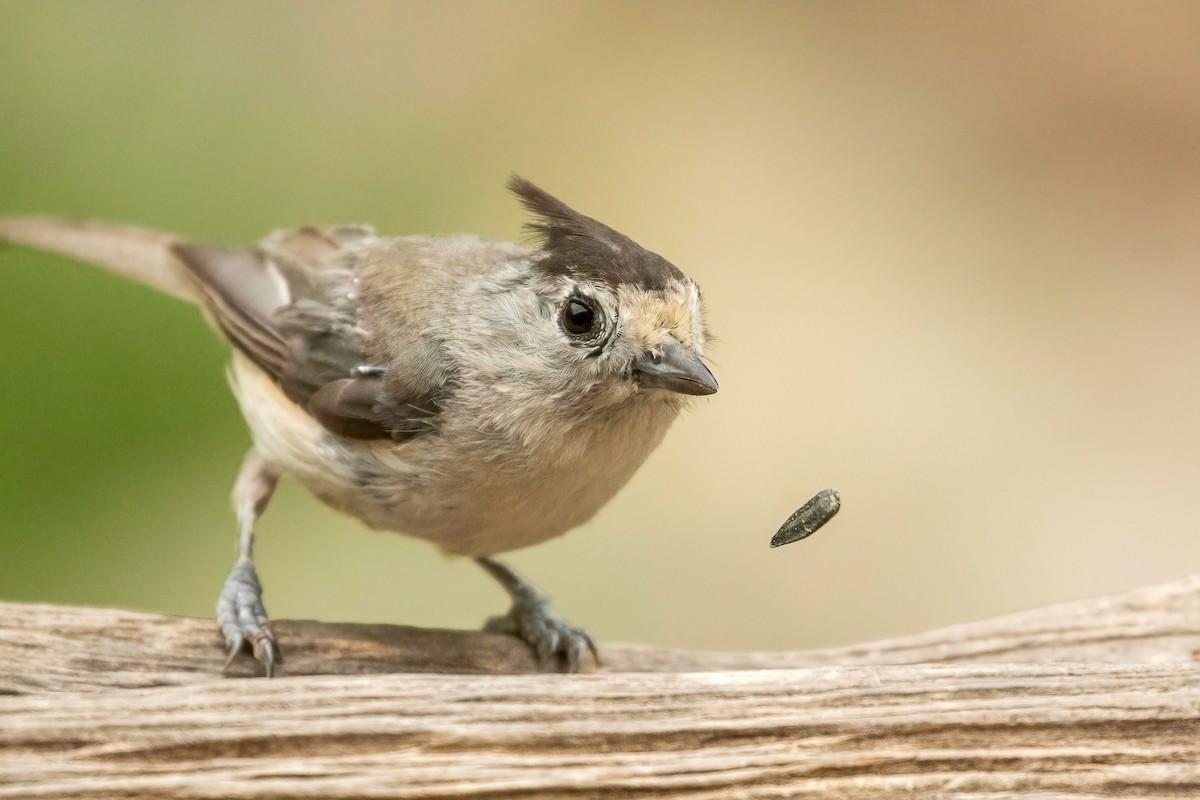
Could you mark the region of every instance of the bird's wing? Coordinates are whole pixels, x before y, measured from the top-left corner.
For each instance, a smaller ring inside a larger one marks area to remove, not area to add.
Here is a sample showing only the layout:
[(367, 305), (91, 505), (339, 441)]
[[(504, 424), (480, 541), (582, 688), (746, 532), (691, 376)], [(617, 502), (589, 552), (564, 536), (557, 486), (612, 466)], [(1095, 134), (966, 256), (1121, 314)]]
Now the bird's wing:
[[(204, 308), (220, 332), (328, 430), (347, 437), (406, 439), (434, 429), (445, 379), (439, 360), (419, 333), (405, 340), (389, 336), (390, 347), (378, 347), (377, 334), (362, 329), (355, 270), (360, 251), (382, 241), (367, 227), (308, 227), (277, 232), (249, 251), (230, 251), (208, 246), (184, 244), (171, 235), (127, 226), (39, 217), (0, 218), (0, 240), (67, 255), (97, 265)], [(364, 353), (390, 353), (395, 363), (375, 364)]]
[(438, 411), (434, 387), (414, 386), (399, 375), (388, 375), (387, 364), (371, 364), (365, 354), (372, 351), (369, 332), (358, 325), (358, 294), (354, 268), (357, 251), (377, 238), (369, 228), (309, 227), (275, 233), (251, 251), (230, 251), (202, 245), (173, 244), (172, 251), (195, 278), (202, 304), (215, 324), (236, 347), (280, 386), (284, 393), (333, 433), (351, 438), (404, 440), (433, 429)]

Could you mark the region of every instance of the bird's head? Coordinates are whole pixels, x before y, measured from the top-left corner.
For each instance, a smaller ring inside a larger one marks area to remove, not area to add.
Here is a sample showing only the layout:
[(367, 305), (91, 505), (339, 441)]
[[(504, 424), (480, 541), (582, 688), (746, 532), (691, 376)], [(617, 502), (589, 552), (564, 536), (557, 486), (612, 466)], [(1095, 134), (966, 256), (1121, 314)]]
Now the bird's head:
[(685, 395), (715, 394), (719, 384), (703, 361), (706, 333), (701, 296), (696, 284), (668, 261), (598, 221), (577, 212), (524, 179), (514, 176), (508, 186), (536, 218), (529, 226), (541, 248), (533, 255), (534, 290), (539, 298), (539, 339), (550, 346), (541, 348), (549, 362), (545, 375), (556, 377), (563, 390), (584, 391), (603, 404), (639, 395), (667, 401)]

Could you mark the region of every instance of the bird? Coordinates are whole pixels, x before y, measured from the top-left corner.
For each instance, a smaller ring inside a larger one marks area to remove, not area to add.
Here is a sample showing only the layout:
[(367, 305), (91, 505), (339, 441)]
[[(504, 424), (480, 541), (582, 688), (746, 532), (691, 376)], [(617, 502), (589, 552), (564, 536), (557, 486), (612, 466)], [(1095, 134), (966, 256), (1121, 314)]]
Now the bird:
[(232, 497), (237, 526), (237, 557), (217, 597), (216, 619), (231, 665), (242, 653), (253, 655), (269, 678), (282, 664), (282, 650), (269, 620), (254, 556), (255, 528), (282, 476), (297, 481), (325, 504), (369, 526), (426, 540), (448, 554), (474, 559), (511, 597), (509, 612), (488, 619), (483, 629), (513, 635), (528, 643), (541, 663), (572, 673), (600, 657), (590, 635), (558, 615), (545, 595), (495, 556), (553, 539), (586, 522), (627, 483), (690, 400), (719, 390), (705, 357), (707, 330), (699, 285), (666, 259), (514, 174), (506, 184), (531, 217), (521, 244), (464, 234), (384, 236), (365, 225), (315, 225), (275, 231), (247, 250), (190, 243), (169, 234), (123, 225), (42, 217), (0, 217), (0, 242), (49, 251), (101, 266), (198, 307), (213, 329), (232, 346), (228, 378), (253, 440), (234, 482)]

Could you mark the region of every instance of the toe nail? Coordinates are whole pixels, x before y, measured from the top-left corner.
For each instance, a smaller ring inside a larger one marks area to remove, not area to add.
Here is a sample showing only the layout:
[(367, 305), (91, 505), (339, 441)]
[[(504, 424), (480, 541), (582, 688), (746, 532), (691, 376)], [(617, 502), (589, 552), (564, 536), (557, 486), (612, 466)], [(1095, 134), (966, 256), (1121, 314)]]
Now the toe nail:
[(275, 658), (271, 647), (268, 643), (266, 647), (263, 661), (265, 668), (265, 674), (267, 678), (273, 677), (275, 672)]
[(228, 643), (229, 647), (227, 657), (223, 667), (223, 671), (227, 671), (241, 651), (245, 640), (239, 632), (228, 639)]

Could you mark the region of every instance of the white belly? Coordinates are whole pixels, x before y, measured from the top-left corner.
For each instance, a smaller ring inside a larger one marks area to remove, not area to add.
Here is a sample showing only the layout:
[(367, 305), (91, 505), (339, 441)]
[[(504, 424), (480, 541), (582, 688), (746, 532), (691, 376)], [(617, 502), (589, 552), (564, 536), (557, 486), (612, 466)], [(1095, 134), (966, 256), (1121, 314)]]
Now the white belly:
[(260, 454), (283, 473), (291, 475), (328, 505), (356, 517), (372, 528), (393, 531), (431, 541), (450, 553), (473, 556), (490, 555), (531, 545), (560, 535), (589, 519), (622, 487), (661, 440), (679, 407), (674, 402), (650, 402), (620, 416), (621, 424), (573, 425), (561, 432), (570, 442), (544, 437), (554, 450), (542, 455), (514, 441), (453, 429), (404, 442), (348, 440), (332, 435), (292, 402), (253, 365), (235, 354), (230, 379)]

